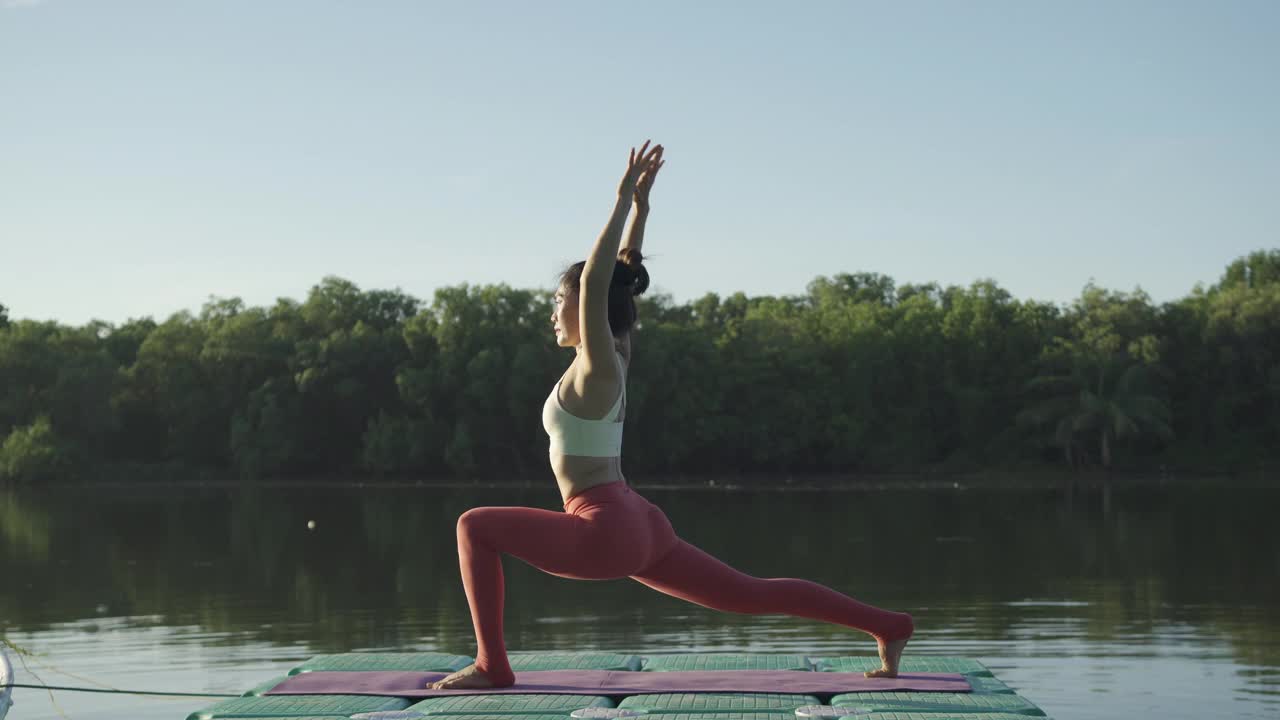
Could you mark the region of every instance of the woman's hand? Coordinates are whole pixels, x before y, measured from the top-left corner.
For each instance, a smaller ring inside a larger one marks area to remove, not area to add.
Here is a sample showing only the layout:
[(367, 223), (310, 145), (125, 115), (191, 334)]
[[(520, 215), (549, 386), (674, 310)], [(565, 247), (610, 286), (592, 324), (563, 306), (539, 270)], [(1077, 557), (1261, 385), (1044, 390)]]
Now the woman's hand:
[[(648, 149), (649, 141), (648, 139), (637, 154), (635, 147), (631, 148), (628, 168), (619, 186), (619, 198), (630, 198), (636, 193), (641, 176), (645, 174), (660, 160), (663, 149), (661, 145), (655, 145), (652, 149)], [(647, 188), (645, 197), (647, 202)]]
[(640, 211), (649, 211), (649, 194), (658, 170), (666, 163), (662, 158), (662, 146), (657, 147), (658, 152), (653, 162), (642, 175), (637, 182), (634, 192), (635, 204)]

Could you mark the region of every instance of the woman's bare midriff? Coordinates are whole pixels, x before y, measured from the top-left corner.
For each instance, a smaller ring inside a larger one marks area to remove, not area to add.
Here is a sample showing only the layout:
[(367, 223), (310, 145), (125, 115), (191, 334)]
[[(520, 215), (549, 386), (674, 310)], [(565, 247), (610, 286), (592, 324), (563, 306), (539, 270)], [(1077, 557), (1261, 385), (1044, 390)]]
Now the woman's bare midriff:
[(595, 486), (625, 479), (621, 471), (619, 457), (595, 457), (573, 456), (561, 454), (551, 454), (551, 464), (565, 504), (573, 496)]
[[(574, 495), (596, 486), (625, 479), (621, 472), (621, 457), (598, 457), (567, 455), (560, 453), (550, 453), (550, 462), (565, 504)], [(561, 407), (577, 417), (591, 417), (602, 416), (606, 410), (582, 408), (582, 398), (577, 397), (573, 390), (573, 374), (576, 368), (576, 359), (563, 376), (559, 387)], [(618, 422), (625, 421), (626, 410), (625, 401)]]

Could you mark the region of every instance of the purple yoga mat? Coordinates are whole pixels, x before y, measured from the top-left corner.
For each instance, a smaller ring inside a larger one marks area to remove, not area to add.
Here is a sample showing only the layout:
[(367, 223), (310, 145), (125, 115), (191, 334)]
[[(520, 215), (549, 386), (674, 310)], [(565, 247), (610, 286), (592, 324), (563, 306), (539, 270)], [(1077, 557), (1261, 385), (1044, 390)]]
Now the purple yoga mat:
[(488, 694), (528, 694), (631, 695), (653, 693), (711, 692), (755, 692), (830, 695), (849, 692), (917, 691), (922, 692), (969, 692), (972, 688), (963, 675), (956, 673), (900, 673), (896, 679), (865, 678), (861, 672), (814, 672), (783, 670), (682, 671), (658, 672), (588, 670), (517, 671), (515, 685), (506, 688), (437, 690), (426, 688), (425, 684), (445, 678), (449, 673), (406, 671), (314, 671), (292, 676), (265, 694), (270, 695), (343, 694), (390, 696), (409, 698)]

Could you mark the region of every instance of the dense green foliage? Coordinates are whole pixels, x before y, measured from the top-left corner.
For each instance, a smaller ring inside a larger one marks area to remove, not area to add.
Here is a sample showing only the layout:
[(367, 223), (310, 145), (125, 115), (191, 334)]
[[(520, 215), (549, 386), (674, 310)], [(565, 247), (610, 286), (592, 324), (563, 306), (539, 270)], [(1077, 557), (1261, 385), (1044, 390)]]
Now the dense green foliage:
[[(884, 275), (861, 273), (816, 278), (799, 297), (706, 296), (679, 306), (663, 295), (641, 297), (628, 399), (625, 463), (629, 471), (649, 473), (800, 473), (962, 470), (1059, 464), (1083, 467), (1243, 468), (1280, 458), (1280, 250), (1256, 252), (1231, 264), (1217, 284), (1156, 307), (1143, 291), (1115, 292), (1088, 285), (1070, 306), (1015, 299), (989, 279), (968, 286), (896, 285)], [(238, 299), (212, 299), (197, 316), (183, 311), (158, 324), (150, 318), (77, 327), (9, 318), (0, 305), (0, 479), (38, 481), (109, 468), (167, 466), (232, 471), (244, 477), (353, 474), (429, 477), (523, 477), (548, 471), (540, 405), (572, 357), (553, 342), (549, 291), (461, 285), (438, 290), (429, 307), (399, 291), (366, 291), (332, 276), (313, 288), (304, 303), (282, 299), (270, 308), (247, 307)]]

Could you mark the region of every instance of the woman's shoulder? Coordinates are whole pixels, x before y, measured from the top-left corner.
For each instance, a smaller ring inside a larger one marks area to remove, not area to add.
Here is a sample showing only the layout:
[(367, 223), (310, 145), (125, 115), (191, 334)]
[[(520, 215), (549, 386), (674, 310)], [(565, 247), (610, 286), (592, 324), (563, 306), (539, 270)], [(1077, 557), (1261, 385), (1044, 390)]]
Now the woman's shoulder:
[(577, 362), (572, 363), (564, 377), (565, 380), (570, 380), (580, 385), (588, 385), (607, 386), (619, 380), (625, 381), (626, 375), (629, 369), (630, 361), (628, 349), (615, 345), (615, 354), (619, 359), (617, 367), (621, 369), (621, 374), (605, 371), (598, 373), (587, 374), (579, 366)]

